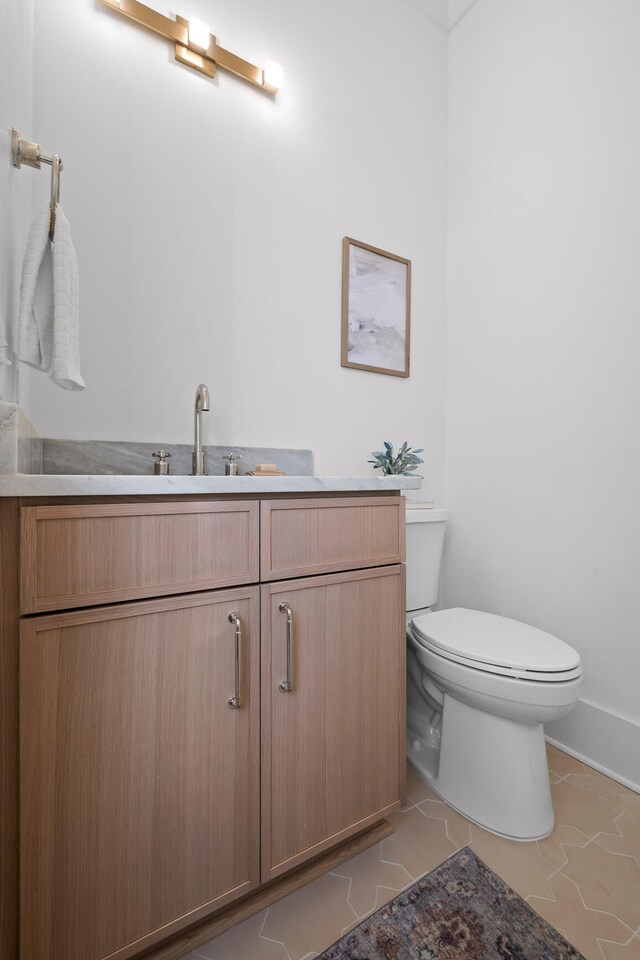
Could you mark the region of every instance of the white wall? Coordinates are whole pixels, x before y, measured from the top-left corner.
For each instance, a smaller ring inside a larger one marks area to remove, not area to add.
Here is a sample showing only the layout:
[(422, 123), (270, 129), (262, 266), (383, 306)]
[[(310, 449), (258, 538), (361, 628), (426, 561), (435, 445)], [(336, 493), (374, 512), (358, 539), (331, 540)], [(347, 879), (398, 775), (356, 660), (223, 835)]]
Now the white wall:
[[(450, 80), (448, 304), (449, 313), (446, 499), (454, 517), (449, 530), (445, 576), (446, 606), (466, 605), (521, 619), (568, 640), (583, 656), (585, 677), (584, 700), (603, 711), (640, 723), (640, 495), (640, 130), (638, 123), (640, 4), (629, 0), (478, 0), (450, 36)], [(640, 729), (635, 727), (634, 765), (640, 782)]]
[[(17, 170), (11, 165), (10, 154), (11, 144), (10, 127), (18, 129), (27, 138), (31, 138), (32, 114), (33, 59), (32, 53), (33, 35), (33, 0), (3, 0), (0, 4), (0, 343), (4, 340), (8, 341), (8, 350), (0, 350), (0, 354), (14, 360), (15, 338), (15, 319), (18, 306), (21, 259), (29, 223), (31, 199), (32, 171), (25, 169)], [(15, 365), (9, 369), (0, 364), (0, 399), (17, 401)]]
[[(179, 12), (206, 20), (223, 45), (259, 64), (270, 58), (284, 64), (286, 83), (275, 101), (223, 71), (213, 82), (174, 62), (171, 45), (89, 0), (36, 0), (34, 128), (43, 143), (63, 156), (62, 204), (71, 222), (80, 262), (83, 372), (89, 388), (82, 394), (65, 394), (40, 375), (26, 374), (33, 394), (28, 413), (46, 436), (190, 442), (195, 385), (207, 381), (213, 395), (213, 412), (205, 418), (205, 442), (312, 447), (318, 474), (367, 473), (367, 457), (385, 438), (426, 447), (428, 458), (427, 496), (442, 497), (445, 316), (446, 116), (446, 33), (424, 12), (404, 0), (329, 0), (318, 5), (287, 0), (189, 0)], [(413, 259), (412, 372), (409, 380), (340, 368), (341, 240), (346, 234)], [(38, 202), (46, 202), (48, 185), (42, 182)], [(154, 7), (168, 14), (171, 9), (157, 0)]]

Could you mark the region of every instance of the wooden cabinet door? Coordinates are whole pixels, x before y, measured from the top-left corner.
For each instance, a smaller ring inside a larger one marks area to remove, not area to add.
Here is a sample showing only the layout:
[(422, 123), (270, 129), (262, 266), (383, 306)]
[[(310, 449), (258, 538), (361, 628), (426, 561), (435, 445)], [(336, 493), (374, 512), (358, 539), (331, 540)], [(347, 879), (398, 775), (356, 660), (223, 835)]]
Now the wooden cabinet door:
[[(21, 637), (21, 960), (125, 960), (250, 890), (259, 880), (259, 588), (248, 587), (24, 620)], [(228, 620), (231, 612), (241, 617), (240, 707), (230, 707), (228, 701), (236, 695), (236, 625)]]
[[(262, 880), (267, 881), (376, 822), (398, 806), (403, 793), (404, 753), (405, 654), (404, 567), (400, 565), (270, 584), (262, 587)], [(292, 691), (280, 688), (287, 681), (287, 606), (292, 614)]]

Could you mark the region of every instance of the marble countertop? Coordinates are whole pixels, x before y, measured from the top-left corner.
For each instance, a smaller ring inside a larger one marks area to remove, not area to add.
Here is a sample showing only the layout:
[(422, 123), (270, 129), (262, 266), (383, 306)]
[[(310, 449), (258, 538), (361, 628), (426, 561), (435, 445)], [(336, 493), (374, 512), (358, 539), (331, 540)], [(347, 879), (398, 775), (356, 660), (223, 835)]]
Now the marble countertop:
[(227, 494), (311, 493), (410, 490), (421, 489), (421, 479), (411, 477), (329, 477), (307, 476), (257, 477), (195, 476), (110, 475), (13, 474), (0, 477), (0, 497), (30, 497), (142, 495)]

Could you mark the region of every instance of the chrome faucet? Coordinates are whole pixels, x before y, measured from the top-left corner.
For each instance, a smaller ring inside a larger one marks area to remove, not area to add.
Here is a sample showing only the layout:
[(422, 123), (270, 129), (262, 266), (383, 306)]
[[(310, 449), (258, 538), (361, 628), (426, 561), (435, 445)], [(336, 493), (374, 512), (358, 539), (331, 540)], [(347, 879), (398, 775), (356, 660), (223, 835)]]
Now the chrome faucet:
[(205, 454), (203, 450), (202, 439), (202, 412), (208, 412), (210, 409), (210, 400), (208, 388), (205, 384), (200, 384), (197, 389), (195, 399), (194, 422), (194, 448), (192, 456), (192, 475), (197, 476), (205, 475)]

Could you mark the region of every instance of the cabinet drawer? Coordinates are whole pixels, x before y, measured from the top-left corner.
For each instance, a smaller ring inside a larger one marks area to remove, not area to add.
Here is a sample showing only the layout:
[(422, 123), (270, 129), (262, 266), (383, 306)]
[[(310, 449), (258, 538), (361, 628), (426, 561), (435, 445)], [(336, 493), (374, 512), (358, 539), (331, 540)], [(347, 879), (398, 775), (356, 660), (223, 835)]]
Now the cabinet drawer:
[(270, 580), (368, 567), (403, 562), (405, 558), (405, 502), (403, 496), (330, 499), (262, 501), (261, 510), (261, 580)]
[(169, 502), (23, 507), (21, 519), (21, 607), (23, 614), (180, 593), (254, 582), (258, 581), (258, 502), (239, 501)]

